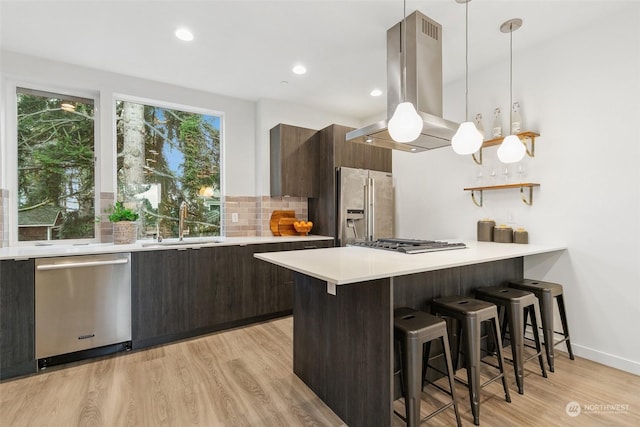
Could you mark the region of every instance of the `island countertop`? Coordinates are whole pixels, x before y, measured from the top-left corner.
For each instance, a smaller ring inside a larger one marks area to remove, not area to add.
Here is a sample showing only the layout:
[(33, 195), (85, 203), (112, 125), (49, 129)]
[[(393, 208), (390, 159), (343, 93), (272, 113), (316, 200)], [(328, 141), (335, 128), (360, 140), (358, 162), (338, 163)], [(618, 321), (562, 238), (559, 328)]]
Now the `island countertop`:
[(468, 248), (418, 254), (407, 254), (384, 250), (361, 247), (343, 247), (318, 249), (311, 251), (297, 251), (262, 253), (253, 255), (257, 258), (324, 281), (332, 285), (341, 285), (448, 268), (564, 250), (566, 246), (559, 244), (536, 245), (532, 244), (512, 244), (470, 241), (465, 243)]

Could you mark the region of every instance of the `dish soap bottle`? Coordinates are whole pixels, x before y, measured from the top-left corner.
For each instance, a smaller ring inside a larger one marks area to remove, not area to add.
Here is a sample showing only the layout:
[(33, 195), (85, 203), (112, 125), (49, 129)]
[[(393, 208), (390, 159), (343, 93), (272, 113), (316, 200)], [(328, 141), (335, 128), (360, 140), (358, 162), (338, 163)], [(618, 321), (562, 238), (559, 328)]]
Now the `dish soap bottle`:
[(520, 107), (519, 102), (514, 102), (512, 107), (511, 122), (511, 133), (516, 134), (522, 132), (522, 123), (520, 111)]
[(501, 113), (499, 108), (494, 109), (494, 119), (492, 131), (492, 135), (495, 139), (496, 138), (502, 137)]

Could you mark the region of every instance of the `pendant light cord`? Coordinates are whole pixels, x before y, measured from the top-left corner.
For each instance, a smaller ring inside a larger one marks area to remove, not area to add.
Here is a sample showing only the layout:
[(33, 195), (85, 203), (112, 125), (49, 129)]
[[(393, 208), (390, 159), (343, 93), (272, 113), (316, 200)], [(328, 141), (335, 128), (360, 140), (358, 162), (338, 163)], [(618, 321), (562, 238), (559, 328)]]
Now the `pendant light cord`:
[(512, 47), (513, 29), (513, 22), (510, 25), (510, 103), (509, 108), (510, 112), (509, 119), (509, 132), (510, 136), (513, 132), (512, 125), (513, 100), (512, 102), (513, 95), (512, 97), (513, 87), (513, 76), (512, 78), (513, 72), (512, 73), (513, 65), (513, 51)]
[(468, 12), (469, 0), (465, 4), (465, 80), (466, 84), (465, 89), (465, 122), (468, 122), (468, 90), (469, 86), (468, 83)]
[(406, 102), (406, 0), (403, 0), (403, 13), (402, 30), (401, 34), (402, 40), (401, 46), (402, 52), (403, 65), (402, 76), (402, 91), (403, 89), (402, 98), (403, 102)]

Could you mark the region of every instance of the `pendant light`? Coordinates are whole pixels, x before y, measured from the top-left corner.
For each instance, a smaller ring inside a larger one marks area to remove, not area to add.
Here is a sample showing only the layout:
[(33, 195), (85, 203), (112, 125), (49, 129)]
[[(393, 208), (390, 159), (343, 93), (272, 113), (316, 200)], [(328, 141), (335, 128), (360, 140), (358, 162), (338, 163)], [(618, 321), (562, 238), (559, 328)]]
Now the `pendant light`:
[(398, 104), (394, 113), (388, 124), (388, 133), (395, 142), (404, 143), (412, 142), (418, 138), (423, 128), (423, 120), (417, 112), (414, 106), (411, 102), (406, 101), (406, 0), (403, 3), (402, 40), (402, 54), (403, 64), (401, 80), (403, 94), (402, 95), (403, 102)]
[(518, 137), (512, 133), (511, 125), (512, 121), (512, 104), (513, 80), (512, 76), (513, 62), (513, 53), (512, 42), (513, 32), (520, 28), (522, 25), (522, 20), (518, 18), (514, 18), (503, 23), (500, 27), (501, 32), (510, 34), (510, 99), (509, 108), (510, 112), (509, 125), (510, 134), (504, 139), (497, 151), (497, 154), (500, 161), (504, 163), (514, 163), (522, 160), (526, 152), (526, 147)]
[(455, 152), (460, 155), (466, 155), (474, 153), (479, 150), (483, 142), (483, 135), (477, 129), (474, 123), (468, 120), (468, 5), (471, 0), (456, 0), (457, 3), (465, 3), (465, 122), (461, 123), (450, 144)]

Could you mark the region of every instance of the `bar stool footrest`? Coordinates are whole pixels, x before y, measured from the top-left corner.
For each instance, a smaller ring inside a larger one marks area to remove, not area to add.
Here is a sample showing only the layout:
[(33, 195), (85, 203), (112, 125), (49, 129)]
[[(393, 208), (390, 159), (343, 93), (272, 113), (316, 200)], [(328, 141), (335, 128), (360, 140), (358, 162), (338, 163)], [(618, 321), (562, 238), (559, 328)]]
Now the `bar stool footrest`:
[(489, 379), (483, 383), (482, 383), (480, 387), (483, 388), (487, 385), (492, 383), (499, 379), (503, 379), (501, 378), (505, 375), (502, 373), (498, 375), (497, 376), (490, 379)]
[(444, 393), (449, 395), (450, 397), (452, 392), (439, 385), (432, 382), (428, 382), (427, 380), (427, 384), (432, 386), (438, 389)]
[(420, 420), (420, 423), (422, 423), (441, 413), (445, 410), (450, 408), (453, 406), (453, 402), (451, 402), (444, 405)]

